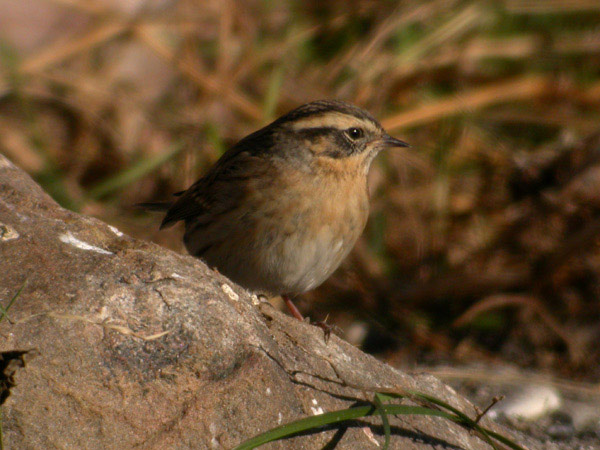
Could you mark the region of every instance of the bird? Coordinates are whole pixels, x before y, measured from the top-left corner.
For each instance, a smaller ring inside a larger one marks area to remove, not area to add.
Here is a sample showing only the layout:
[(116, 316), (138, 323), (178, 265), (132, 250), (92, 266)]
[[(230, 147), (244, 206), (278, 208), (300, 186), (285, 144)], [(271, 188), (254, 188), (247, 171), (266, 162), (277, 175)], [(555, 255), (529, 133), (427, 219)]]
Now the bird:
[(207, 173), (184, 191), (177, 193), (174, 201), (142, 203), (137, 205), (147, 209), (166, 211), (160, 230), (181, 221), (185, 222), (184, 243), (187, 251), (251, 292), (270, 297), (281, 295), (294, 318), (304, 319), (291, 298), (318, 287), (335, 271), (354, 246), (365, 227), (369, 212), (367, 176), (372, 161), (381, 150), (392, 147), (410, 147), (407, 143), (389, 135), (370, 113), (354, 105), (338, 100), (319, 100), (302, 105), (242, 139), (223, 154)]

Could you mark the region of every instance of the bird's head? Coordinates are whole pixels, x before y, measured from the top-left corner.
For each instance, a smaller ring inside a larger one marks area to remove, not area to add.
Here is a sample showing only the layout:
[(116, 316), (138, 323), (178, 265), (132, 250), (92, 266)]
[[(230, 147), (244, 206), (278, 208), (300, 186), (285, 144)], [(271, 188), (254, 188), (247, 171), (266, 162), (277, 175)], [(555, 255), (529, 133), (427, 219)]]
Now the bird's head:
[(337, 160), (344, 165), (344, 159), (358, 164), (366, 171), (374, 157), (383, 149), (391, 147), (409, 147), (407, 143), (392, 137), (384, 130), (380, 123), (365, 110), (344, 102), (328, 100), (320, 100), (303, 105), (283, 116), (271, 125), (286, 143), (285, 147), (301, 153), (309, 159), (325, 160)]

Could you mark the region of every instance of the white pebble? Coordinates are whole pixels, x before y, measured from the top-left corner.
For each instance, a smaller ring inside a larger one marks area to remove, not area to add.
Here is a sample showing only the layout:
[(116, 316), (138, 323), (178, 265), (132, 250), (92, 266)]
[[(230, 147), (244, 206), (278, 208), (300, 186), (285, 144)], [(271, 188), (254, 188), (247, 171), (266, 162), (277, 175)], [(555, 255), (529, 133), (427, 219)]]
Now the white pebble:
[(559, 392), (551, 386), (543, 385), (532, 385), (526, 387), (519, 391), (508, 395), (505, 400), (501, 401), (490, 410), (490, 416), (494, 418), (501, 414), (513, 418), (520, 418), (526, 420), (534, 420), (540, 417), (556, 410), (560, 407), (562, 402)]

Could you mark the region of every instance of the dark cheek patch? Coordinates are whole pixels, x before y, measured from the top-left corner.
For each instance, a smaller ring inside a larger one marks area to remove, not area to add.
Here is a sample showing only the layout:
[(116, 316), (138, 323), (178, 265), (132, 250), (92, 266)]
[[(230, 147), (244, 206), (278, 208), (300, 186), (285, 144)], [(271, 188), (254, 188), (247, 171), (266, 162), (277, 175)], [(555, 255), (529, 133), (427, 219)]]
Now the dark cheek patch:
[(352, 145), (344, 135), (344, 131), (331, 127), (324, 127), (322, 128), (311, 128), (300, 130), (299, 131), (303, 138), (309, 141), (316, 149), (315, 153), (336, 159), (346, 157), (356, 153), (360, 151), (360, 147)]
[(332, 140), (334, 143), (329, 150), (322, 154), (333, 158), (340, 158), (349, 156), (356, 153), (357, 149), (343, 136), (342, 132), (336, 130)]

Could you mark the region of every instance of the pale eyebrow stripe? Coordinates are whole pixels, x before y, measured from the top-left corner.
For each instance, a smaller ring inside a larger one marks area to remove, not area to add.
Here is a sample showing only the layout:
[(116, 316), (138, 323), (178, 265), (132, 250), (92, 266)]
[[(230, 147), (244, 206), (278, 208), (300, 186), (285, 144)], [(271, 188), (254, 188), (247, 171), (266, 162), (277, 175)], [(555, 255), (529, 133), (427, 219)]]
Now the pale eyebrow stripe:
[(374, 125), (369, 122), (359, 118), (336, 112), (327, 112), (322, 114), (305, 118), (292, 122), (291, 126), (293, 130), (297, 131), (302, 129), (311, 128), (334, 128), (342, 130), (355, 126), (359, 125), (372, 131), (376, 131)]

